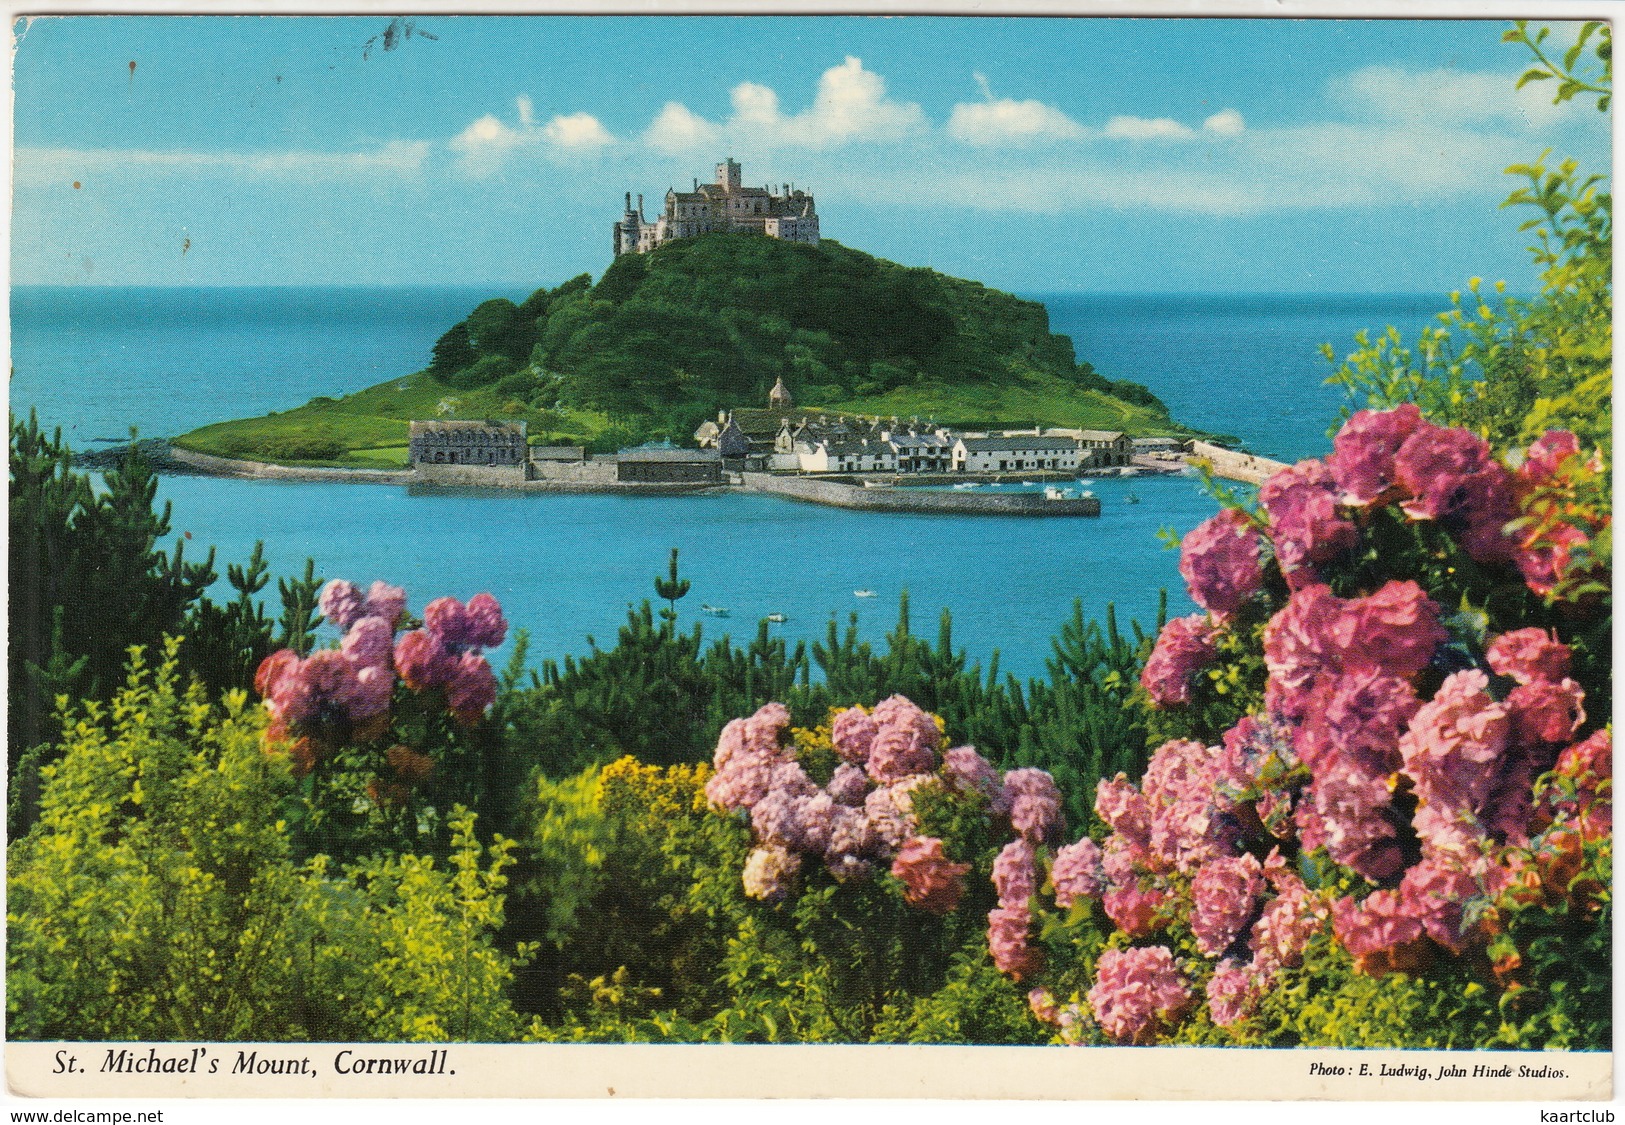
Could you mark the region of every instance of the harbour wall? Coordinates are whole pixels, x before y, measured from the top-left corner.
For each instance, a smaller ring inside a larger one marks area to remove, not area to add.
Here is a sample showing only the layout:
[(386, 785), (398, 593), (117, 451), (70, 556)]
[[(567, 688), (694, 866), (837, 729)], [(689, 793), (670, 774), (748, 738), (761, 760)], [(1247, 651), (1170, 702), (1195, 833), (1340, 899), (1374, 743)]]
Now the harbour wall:
[(1192, 441), (1190, 458), (1208, 461), (1215, 476), (1260, 486), (1277, 472), (1288, 467), (1285, 463), (1231, 450), (1202, 441)]
[(860, 510), (964, 515), (969, 514), (1034, 516), (1099, 516), (1101, 511), (1100, 500), (1094, 497), (1048, 500), (1041, 493), (971, 494), (960, 492), (934, 492), (917, 489), (868, 489), (841, 480), (775, 476), (761, 473), (746, 473), (745, 488), (815, 503)]

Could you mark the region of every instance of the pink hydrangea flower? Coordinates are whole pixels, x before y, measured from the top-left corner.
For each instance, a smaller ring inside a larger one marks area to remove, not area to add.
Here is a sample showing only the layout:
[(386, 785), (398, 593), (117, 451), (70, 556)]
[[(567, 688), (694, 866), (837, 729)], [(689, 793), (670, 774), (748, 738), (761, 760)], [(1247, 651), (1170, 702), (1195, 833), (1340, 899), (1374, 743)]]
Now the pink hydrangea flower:
[(1331, 472), (1321, 460), (1306, 460), (1274, 474), (1260, 489), (1259, 499), (1270, 520), (1270, 533), (1279, 565), (1291, 588), (1295, 589), (1319, 581), (1315, 565), (1328, 562), (1353, 547), (1359, 539), (1356, 525), (1338, 512), (1339, 488)]
[(923, 748), (934, 752), (941, 746), (941, 733), (931, 715), (918, 707), (902, 695), (893, 695), (875, 706), (871, 716), (879, 729), (889, 728), (906, 733)]
[(1242, 512), (1228, 507), (1187, 534), (1183, 540), (1180, 570), (1193, 601), (1223, 619), (1230, 615), (1262, 588), (1264, 578), (1261, 536)]
[(468, 617), (465, 605), (455, 598), (447, 596), (434, 599), (424, 609), (423, 618), (425, 628), (436, 635), (445, 645), (458, 646), (465, 643), (468, 629)]
[(1264, 630), (1264, 655), (1268, 678), (1266, 686), (1266, 704), (1270, 713), (1288, 721), (1296, 721), (1308, 713), (1310, 695), (1320, 674), (1335, 665), (1336, 652), (1330, 628), (1343, 615), (1345, 603), (1323, 585), (1312, 585), (1293, 592), (1286, 606), (1271, 618)]
[(1406, 774), (1412, 778), (1420, 803), (1444, 810), (1478, 812), (1496, 780), (1498, 768), (1509, 743), (1511, 724), (1506, 710), (1487, 693), (1488, 678), (1478, 670), (1458, 671), (1447, 677), (1434, 697), (1419, 710), (1399, 744)]
[(1029, 944), (1029, 932), (1032, 919), (1029, 909), (1000, 907), (990, 911), (988, 935), (989, 950), (996, 968), (1018, 982), (1040, 972), (1043, 962), (1042, 951)]
[(1148, 851), (1150, 846), (1150, 811), (1144, 796), (1121, 772), (1113, 779), (1101, 779), (1097, 786), (1095, 812), (1130, 849), (1142, 853)]
[(392, 630), (397, 626), (406, 608), (406, 594), (403, 588), (389, 585), (381, 581), (374, 581), (369, 588), (362, 610), (362, 616), (377, 617), (385, 620)]
[(1358, 961), (1413, 944), (1425, 935), (1423, 923), (1409, 911), (1397, 890), (1378, 890), (1357, 904), (1350, 896), (1333, 902), (1331, 914), (1334, 936)]
[(1171, 867), (1188, 874), (1205, 863), (1232, 852), (1238, 830), (1228, 801), (1219, 791), (1217, 772), (1219, 751), (1188, 740), (1172, 740), (1158, 749), (1152, 757), (1141, 785), (1150, 815), (1149, 852), (1162, 870)]
[(1026, 839), (1019, 838), (1005, 845), (992, 864), (992, 880), (996, 889), (1000, 906), (1012, 909), (1027, 909), (1037, 890), (1038, 881), (1035, 851)]
[(464, 628), (464, 642), (474, 647), (495, 647), (501, 645), (506, 636), (508, 626), (498, 601), (489, 593), (479, 593), (470, 599), (465, 608)]
[(1300, 879), (1288, 873), (1276, 879), (1277, 896), (1267, 904), (1252, 928), (1253, 966), (1262, 976), (1268, 976), (1281, 969), (1295, 968), (1302, 963), (1303, 953), (1310, 939), (1324, 927), (1328, 912), (1323, 900), (1310, 893)]
[(1408, 680), (1375, 667), (1364, 667), (1345, 674), (1323, 677), (1311, 696), (1310, 706), (1294, 741), (1299, 756), (1317, 776), (1342, 763), (1370, 777), (1387, 777), (1400, 766), (1398, 739), (1422, 704)]
[(1056, 853), (1050, 870), (1057, 905), (1065, 910), (1080, 899), (1101, 897), (1106, 887), (1101, 848), (1087, 835), (1076, 843), (1062, 847)]
[(872, 867), (871, 859), (877, 852), (878, 841), (864, 810), (837, 805), (833, 813), (824, 857), (827, 868), (840, 882), (865, 878), (869, 875)]
[(387, 667), (392, 660), (394, 643), (394, 630), (388, 621), (380, 617), (364, 616), (354, 622), (341, 640), (341, 650), (347, 657), (361, 666)]
[(1042, 988), (1033, 988), (1028, 994), (1029, 1007), (1035, 1017), (1041, 1022), (1053, 1025), (1059, 1025), (1060, 1008), (1050, 990)]
[(865, 771), (859, 766), (844, 761), (834, 771), (826, 790), (837, 803), (853, 807), (862, 807), (870, 787), (870, 781)]
[[(779, 704), (768, 704), (749, 718), (731, 720), (721, 732), (713, 763), (716, 771), (705, 787), (710, 803), (722, 809), (735, 810), (751, 808), (774, 788), (803, 788), (794, 783), (794, 774), (775, 775), (780, 767), (793, 766), (800, 771), (799, 764), (792, 762), (780, 744), (780, 733), (789, 720), (788, 712)], [(813, 786), (802, 772), (807, 786)]]
[(905, 901), (938, 916), (950, 914), (957, 906), (963, 895), (965, 887), (964, 879), (970, 868), (969, 864), (951, 862), (946, 856), (942, 839), (933, 837), (912, 837), (898, 852), (891, 869), (893, 875), (903, 882)]
[(1574, 433), (1564, 430), (1549, 430), (1539, 439), (1530, 445), (1517, 472), (1518, 485), (1525, 490), (1544, 485), (1558, 475), (1564, 462), (1580, 454), (1579, 440)]
[(262, 698), (269, 698), (274, 695), (285, 678), (296, 673), (301, 661), (297, 653), (290, 649), (281, 649), (267, 656), (261, 663), (256, 672), (254, 684), (255, 689)]
[(769, 902), (781, 901), (788, 893), (794, 878), (801, 866), (800, 856), (778, 847), (759, 847), (752, 851), (742, 871), (743, 888), (747, 896)]
[(1477, 881), (1462, 864), (1444, 856), (1427, 856), (1407, 871), (1398, 890), (1402, 910), (1419, 921), (1428, 937), (1457, 954), (1463, 951), (1469, 940), (1466, 912), (1467, 903), (1483, 894)]
[(1110, 949), (1101, 954), (1097, 968), (1097, 980), (1088, 993), (1088, 1000), (1100, 1027), (1116, 1042), (1144, 1045), (1176, 1027), (1194, 1002), (1195, 997), (1188, 982), (1167, 947), (1154, 946), (1128, 949)]
[(1209, 1010), (1214, 1024), (1220, 1027), (1230, 1027), (1251, 1015), (1264, 995), (1268, 982), (1252, 966), (1233, 959), (1226, 959), (1220, 962), (1206, 989)]
[(880, 783), (899, 781), (911, 775), (930, 772), (936, 765), (935, 751), (940, 745), (941, 736), (931, 716), (900, 695), (891, 697), (877, 705), (871, 715), (877, 729), (865, 764), (870, 776)]
[(1192, 678), (1213, 663), (1217, 655), (1213, 625), (1205, 615), (1198, 614), (1174, 619), (1165, 624), (1141, 674), (1141, 683), (1155, 704), (1162, 707), (1183, 706), (1191, 701)]
[(1398, 676), (1413, 676), (1428, 666), (1439, 646), (1448, 640), (1448, 633), (1440, 622), (1441, 610), (1413, 580), (1389, 582), (1371, 595), (1347, 602), (1347, 612), (1338, 618), (1337, 652), (1345, 670), (1370, 663)]
[(1569, 742), (1585, 721), (1584, 692), (1575, 681), (1565, 678), (1559, 681), (1541, 679), (1521, 684), (1512, 691), (1504, 702), (1517, 742), (1527, 747), (1542, 744), (1563, 744)]
[(1559, 523), (1554, 527), (1542, 529), (1515, 543), (1512, 548), (1512, 558), (1530, 590), (1544, 597), (1552, 595), (1563, 582), (1573, 564), (1575, 553), (1589, 548), (1590, 538), (1582, 531), (1568, 523)]
[(866, 765), (878, 729), (877, 724), (861, 707), (855, 706), (835, 716), (832, 726), (832, 743), (837, 754), (844, 762), (859, 766)]
[(395, 644), (394, 659), (396, 669), (411, 690), (418, 691), (447, 685), (458, 672), (458, 659), (446, 649), (434, 633), (419, 629), (402, 634)]
[(1115, 887), (1103, 896), (1103, 908), (1115, 925), (1132, 939), (1137, 939), (1165, 926), (1169, 919), (1164, 909), (1173, 901), (1173, 892), (1164, 887), (1127, 885)]
[(1334, 440), (1334, 451), (1327, 459), (1327, 465), (1337, 486), (1343, 491), (1343, 502), (1356, 505), (1370, 505), (1385, 497), (1396, 486), (1395, 457), (1406, 441), (1422, 422), (1421, 413), (1414, 404), (1406, 403), (1387, 411), (1366, 410), (1356, 413), (1346, 422)]
[(1559, 681), (1566, 677), (1571, 669), (1572, 654), (1569, 646), (1558, 641), (1554, 633), (1534, 626), (1502, 633), (1491, 642), (1486, 652), (1486, 659), (1491, 669), (1500, 675), (1507, 676), (1522, 684), (1537, 680)]
[(383, 665), (357, 666), (354, 685), (347, 695), (347, 707), (350, 720), (361, 721), (383, 715), (389, 711), (395, 682), (395, 675), (391, 669)]
[(776, 755), (780, 753), (791, 721), (790, 712), (782, 703), (770, 702), (761, 707), (751, 716), (744, 720), (744, 739), (747, 747), (755, 753)]
[(1299, 805), (1294, 813), (1302, 847), (1307, 850), (1325, 849), (1334, 860), (1375, 882), (1386, 881), (1404, 868), (1404, 858), (1398, 843), (1389, 791), (1384, 780), (1339, 765), (1314, 780), (1308, 791), (1309, 800)]
[(321, 614), (341, 630), (348, 629), (355, 620), (362, 615), (364, 598), (353, 583), (339, 578), (328, 582), (321, 592), (318, 603)]
[(878, 787), (867, 795), (864, 806), (869, 825), (885, 854), (894, 854), (906, 840), (917, 833), (918, 823), (913, 811), (912, 794), (918, 786), (935, 780), (920, 774), (901, 782)]
[(1003, 793), (1003, 784), (999, 772), (972, 747), (965, 746), (948, 750), (944, 756), (944, 778), (954, 790), (964, 793), (978, 793), (987, 798), (990, 803), (998, 802)]
[(1061, 829), (1061, 795), (1051, 775), (1045, 771), (1034, 768), (1024, 768), (1010, 771), (1004, 775), (1004, 794), (1009, 803), (1009, 814), (1012, 825), (1023, 838), (1034, 843), (1042, 842), (1054, 836)]
[(1229, 947), (1253, 919), (1264, 884), (1261, 866), (1253, 855), (1215, 859), (1200, 869), (1192, 881), (1192, 900), (1191, 929), (1200, 951), (1208, 957), (1217, 957)]
[(1395, 455), (1395, 479), (1410, 495), (1401, 505), (1408, 515), (1418, 519), (1440, 519), (1459, 514), (1472, 498), (1474, 478), (1492, 473), (1492, 466), (1498, 467), (1488, 443), (1481, 437), (1465, 429), (1438, 426), (1423, 420)]
[(447, 706), (457, 720), (465, 725), (473, 725), (496, 700), (496, 681), (490, 665), (483, 657), (471, 652), (467, 652), (458, 657), (455, 674), (446, 688)]

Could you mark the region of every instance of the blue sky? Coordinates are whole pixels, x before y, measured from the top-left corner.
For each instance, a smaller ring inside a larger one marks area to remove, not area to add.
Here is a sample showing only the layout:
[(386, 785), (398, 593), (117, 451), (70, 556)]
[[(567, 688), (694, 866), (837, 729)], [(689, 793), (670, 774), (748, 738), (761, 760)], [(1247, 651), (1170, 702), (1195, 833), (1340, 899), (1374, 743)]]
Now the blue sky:
[(17, 24), (13, 282), (92, 285), (489, 284), (525, 288), (604, 269), (623, 192), (644, 193), (651, 215), (666, 187), (707, 179), (723, 155), (742, 161), (747, 183), (791, 183), (815, 192), (825, 235), (875, 254), (1022, 291), (1446, 291), (1477, 274), (1527, 289), (1531, 279), (1516, 216), (1496, 209), (1513, 185), (1501, 170), (1550, 148), (1602, 171), (1609, 161), (1607, 119), (1588, 104), (1553, 107), (1540, 85), (1513, 92), (1527, 59), (1494, 22), (800, 17), (423, 17), (385, 43), (386, 17), (80, 17)]

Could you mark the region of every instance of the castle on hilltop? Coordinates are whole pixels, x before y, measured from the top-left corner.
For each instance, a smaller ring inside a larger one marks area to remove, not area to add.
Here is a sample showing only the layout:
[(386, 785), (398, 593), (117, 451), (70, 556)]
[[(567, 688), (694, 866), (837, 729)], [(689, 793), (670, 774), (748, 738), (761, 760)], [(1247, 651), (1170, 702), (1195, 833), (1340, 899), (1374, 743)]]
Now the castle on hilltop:
[(643, 217), (643, 197), (640, 193), (635, 210), (628, 192), (623, 217), (613, 225), (614, 254), (647, 253), (667, 241), (717, 232), (748, 232), (778, 239), (815, 245), (819, 243), (819, 222), (812, 194), (785, 184), (777, 192), (767, 187), (742, 187), (741, 165), (730, 157), (716, 166), (716, 183), (700, 184), (696, 179), (691, 193), (667, 189), (663, 212), (652, 223)]

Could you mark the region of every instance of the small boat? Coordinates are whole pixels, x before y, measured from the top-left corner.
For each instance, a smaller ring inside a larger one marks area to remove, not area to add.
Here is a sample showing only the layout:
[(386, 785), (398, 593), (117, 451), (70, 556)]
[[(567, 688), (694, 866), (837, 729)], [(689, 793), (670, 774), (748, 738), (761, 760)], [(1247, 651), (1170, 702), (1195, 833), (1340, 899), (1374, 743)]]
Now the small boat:
[(958, 491), (972, 490), (978, 488), (980, 484), (973, 482), (953, 483), (952, 489)]
[(1066, 489), (1051, 485), (1044, 488), (1043, 493), (1045, 499), (1051, 501), (1057, 501), (1075, 498), (1075, 493), (1070, 489)]
[(787, 617), (784, 613), (778, 612), (774, 612), (766, 615), (765, 620), (771, 623), (783, 623), (787, 621)]
[(1080, 478), (1078, 482), (1082, 487), (1090, 487), (1094, 486), (1096, 482), (1094, 480), (1084, 479)]
[(867, 589), (854, 590), (854, 596), (861, 598), (872, 598), (877, 596), (875, 591)]
[(863, 480), (863, 487), (867, 489), (888, 489), (894, 487), (893, 482), (870, 479)]
[(714, 606), (709, 604), (702, 604), (701, 608), (702, 612), (708, 615), (718, 617), (726, 617), (730, 616), (730, 610), (725, 607)]

